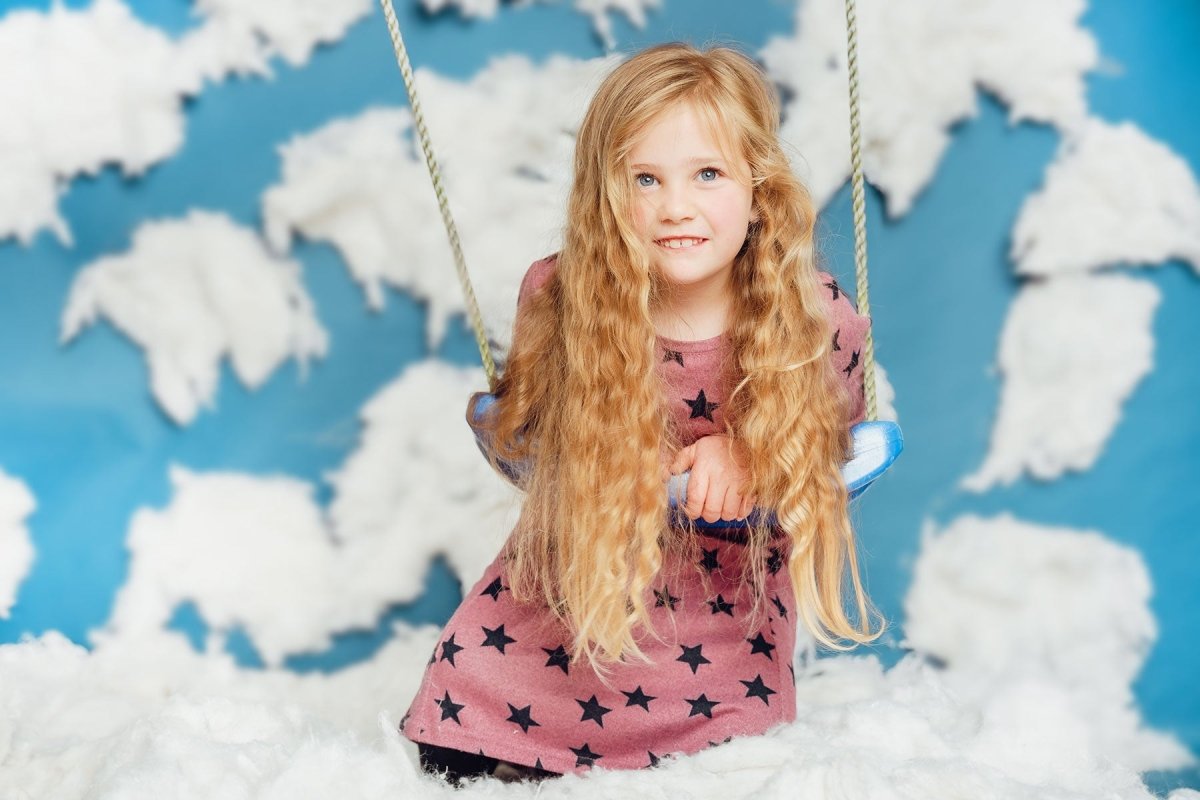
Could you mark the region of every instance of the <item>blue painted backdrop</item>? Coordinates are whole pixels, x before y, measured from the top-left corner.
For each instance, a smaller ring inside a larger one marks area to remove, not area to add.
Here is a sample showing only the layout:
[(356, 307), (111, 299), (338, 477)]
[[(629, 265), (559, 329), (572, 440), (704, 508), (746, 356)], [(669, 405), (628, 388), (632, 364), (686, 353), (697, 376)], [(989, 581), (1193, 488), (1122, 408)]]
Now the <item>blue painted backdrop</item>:
[[(182, 215), (191, 207), (221, 209), (248, 226), (257, 226), (259, 194), (280, 176), (276, 146), (294, 134), (374, 104), (405, 102), (380, 14), (375, 13), (299, 70), (277, 63), (275, 80), (236, 80), (208, 90), (187, 105), (187, 140), (181, 152), (137, 180), (125, 180), (113, 169), (73, 182), (61, 205), (77, 243), (69, 249), (43, 234), (29, 247), (0, 243), (0, 466), (27, 483), (39, 501), (30, 523), (38, 557), (9, 620), (0, 620), (0, 643), (55, 628), (84, 644), (86, 631), (105, 622), (128, 565), (123, 540), (134, 509), (168, 503), (167, 464), (294, 475), (317, 483), (355, 447), (359, 406), (410, 362), (425, 356), (423, 308), (403, 294), (392, 292), (385, 312), (371, 315), (336, 254), (326, 246), (301, 245), (296, 253), (333, 347), (302, 384), (292, 363), (279, 370), (259, 392), (247, 393), (225, 366), (215, 410), (183, 430), (172, 425), (151, 402), (141, 350), (102, 323), (65, 348), (57, 346), (58, 319), (74, 274), (95, 257), (126, 250), (139, 222)], [(1058, 138), (1045, 126), (1007, 126), (1002, 108), (984, 97), (980, 116), (960, 126), (932, 185), (899, 224), (882, 224), (878, 197), (870, 196), (873, 307), (879, 352), (897, 392), (908, 449), (899, 466), (858, 507), (872, 595), (890, 619), (899, 620), (923, 519), (945, 523), (960, 514), (1010, 511), (1031, 522), (1096, 529), (1141, 551), (1150, 567), (1161, 635), (1134, 690), (1150, 725), (1173, 731), (1200, 753), (1200, 617), (1200, 584), (1196, 580), (1200, 419), (1200, 363), (1192, 353), (1200, 334), (1200, 281), (1183, 263), (1139, 273), (1165, 295), (1155, 319), (1156, 367), (1128, 402), (1122, 422), (1094, 469), (1046, 485), (1024, 482), (977, 497), (955, 489), (959, 478), (982, 463), (998, 398), (999, 381), (988, 371), (1016, 284), (1006, 259), (1009, 233), (1023, 199), (1039, 185)], [(1088, 100), (1094, 114), (1109, 121), (1132, 120), (1200, 170), (1194, 76), (1200, 73), (1200, 2), (1168, 0), (1131, 7), (1116, 0), (1094, 0), (1083, 21), (1121, 71), (1088, 78)], [(492, 22), (468, 23), (447, 12), (430, 17), (403, 0), (398, 9), (415, 64), (466, 79), (496, 54), (519, 51), (539, 60), (556, 51), (586, 58), (603, 52), (587, 20), (562, 4), (504, 11)], [(618, 21), (616, 32), (623, 49), (669, 39), (737, 41), (751, 52), (793, 27), (793, 3), (781, 1), (668, 0), (643, 32)], [(329, 653), (290, 659), (293, 669), (328, 669), (362, 658), (378, 647), (389, 619), (444, 622), (459, 600), (458, 585), (442, 564), (434, 564), (424, 598), (391, 610), (375, 631), (343, 635)], [(851, 274), (848, 200), (844, 190), (827, 210), (828, 255), (840, 275)], [(177, 34), (194, 25), (186, 0), (135, 0), (131, 6), (141, 19)], [(473, 341), (459, 321), (436, 355), (458, 363), (476, 363)], [(204, 622), (185, 606), (173, 623), (199, 642)], [(1155, 787), (1200, 786), (1200, 774), (1151, 776)], [(258, 661), (248, 641), (235, 638), (232, 648), (247, 665)], [(875, 648), (887, 664), (902, 655), (894, 643)], [(4, 8), (49, 6), (42, 0), (10, 2)]]

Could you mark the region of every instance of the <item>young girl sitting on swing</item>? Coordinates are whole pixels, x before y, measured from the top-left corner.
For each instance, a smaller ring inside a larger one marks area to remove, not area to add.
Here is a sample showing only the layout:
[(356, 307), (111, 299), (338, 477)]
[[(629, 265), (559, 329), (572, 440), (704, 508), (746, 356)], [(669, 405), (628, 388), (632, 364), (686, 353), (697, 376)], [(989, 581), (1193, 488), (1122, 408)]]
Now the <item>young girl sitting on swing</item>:
[[(622, 63), (601, 83), (579, 130), (562, 252), (533, 264), (522, 283), (508, 363), (483, 426), (495, 460), (528, 465), (515, 479), (527, 495), (518, 523), (503, 548), (447, 624), (401, 729), (419, 747), (423, 767), (455, 780), (488, 773), (503, 778), (541, 777), (591, 768), (640, 768), (795, 719), (792, 654), (799, 621), (824, 645), (839, 649), (878, 638), (883, 628), (861, 588), (841, 466), (849, 458), (850, 426), (863, 417), (861, 346), (867, 327), (830, 276), (817, 270), (813, 250), (815, 209), (778, 142), (779, 102), (756, 63), (732, 49), (664, 45), (647, 50)], [(665, 479), (690, 468), (685, 517), (669, 515)], [(731, 529), (698, 529), (689, 520), (744, 520), (755, 506), (772, 511)], [(854, 598), (851, 614), (843, 607), (847, 578)]]

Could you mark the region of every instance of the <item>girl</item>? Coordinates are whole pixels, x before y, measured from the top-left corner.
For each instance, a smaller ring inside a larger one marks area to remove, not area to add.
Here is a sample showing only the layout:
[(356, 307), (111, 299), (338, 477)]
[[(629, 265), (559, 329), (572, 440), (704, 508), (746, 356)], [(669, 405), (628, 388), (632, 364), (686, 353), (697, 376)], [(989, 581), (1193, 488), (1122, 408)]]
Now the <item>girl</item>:
[[(579, 131), (563, 250), (531, 266), (521, 286), (511, 352), (483, 431), (499, 460), (527, 464), (516, 480), (527, 494), (520, 519), (502, 551), (448, 622), (401, 729), (419, 747), (423, 767), (459, 779), (466, 776), (537, 777), (586, 769), (651, 767), (665, 754), (690, 752), (795, 719), (793, 648), (799, 620), (826, 646), (841, 649), (879, 637), (858, 574), (841, 465), (849, 456), (849, 426), (862, 418), (860, 344), (870, 321), (857, 315), (832, 278), (815, 270), (813, 255), (814, 204), (794, 176), (777, 137), (778, 99), (754, 62), (729, 48), (699, 51), (676, 43), (646, 50), (617, 67), (601, 84)], [(669, 516), (664, 480), (690, 468), (685, 518)], [(726, 530), (698, 530), (688, 520), (743, 520), (755, 505), (773, 510), (775, 519)], [(853, 593), (853, 615), (843, 608), (845, 577)]]

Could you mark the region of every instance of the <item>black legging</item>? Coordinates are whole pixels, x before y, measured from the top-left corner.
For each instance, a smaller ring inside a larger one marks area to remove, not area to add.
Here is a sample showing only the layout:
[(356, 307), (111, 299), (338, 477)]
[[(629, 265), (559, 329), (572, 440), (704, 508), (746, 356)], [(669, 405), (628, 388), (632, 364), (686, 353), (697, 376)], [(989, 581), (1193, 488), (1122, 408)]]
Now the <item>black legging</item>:
[[(483, 775), (490, 776), (499, 764), (508, 763), (487, 756), (423, 743), (417, 743), (421, 767), (425, 772), (438, 774), (456, 786), (460, 786), (462, 780)], [(514, 768), (512, 777), (497, 776), (504, 780), (540, 780), (550, 777), (556, 777), (560, 774), (532, 767), (509, 765)]]

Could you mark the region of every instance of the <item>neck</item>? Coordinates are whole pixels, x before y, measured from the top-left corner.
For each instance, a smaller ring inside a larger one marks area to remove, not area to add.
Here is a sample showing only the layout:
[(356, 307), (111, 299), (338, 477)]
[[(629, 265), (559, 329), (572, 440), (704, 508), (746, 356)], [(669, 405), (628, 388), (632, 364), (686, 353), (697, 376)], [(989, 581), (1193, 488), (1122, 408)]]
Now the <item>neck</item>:
[(733, 301), (731, 288), (726, 281), (720, 284), (668, 288), (669, 293), (663, 300), (662, 305), (651, 314), (657, 334), (666, 338), (686, 341), (712, 338), (724, 332), (731, 318)]

